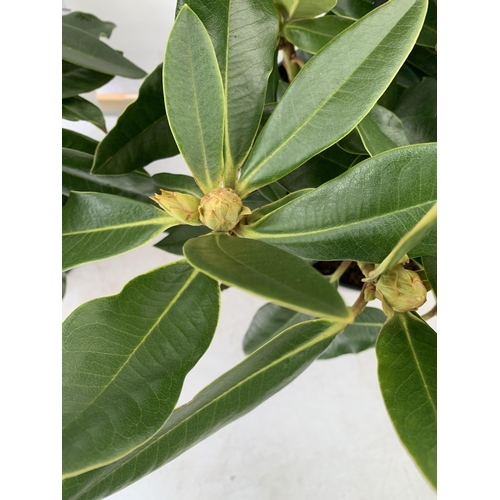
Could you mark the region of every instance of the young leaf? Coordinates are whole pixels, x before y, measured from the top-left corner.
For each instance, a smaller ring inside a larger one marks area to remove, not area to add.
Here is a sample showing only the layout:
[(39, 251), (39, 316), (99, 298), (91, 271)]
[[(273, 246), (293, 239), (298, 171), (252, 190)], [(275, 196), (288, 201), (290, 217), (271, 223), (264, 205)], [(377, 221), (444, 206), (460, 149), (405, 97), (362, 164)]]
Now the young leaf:
[(114, 76), (91, 70), (62, 60), (62, 98), (72, 97), (89, 92), (101, 87), (114, 78)]
[(204, 236), (189, 240), (184, 247), (184, 252), (190, 264), (212, 277), (228, 285), (235, 286), (289, 308), (312, 315), (350, 321), (350, 313), (336, 289), (319, 273), (304, 261), (284, 251), (257, 241), (246, 240), (219, 233)]
[(236, 173), (246, 157), (257, 132), (265, 101), (268, 78), (272, 72), (279, 35), (278, 31), (279, 25), (277, 16), (272, 0), (189, 0), (185, 2), (195, 12), (206, 27), (213, 44), (224, 84), (225, 130), (225, 140), (226, 186), (234, 188)]
[(162, 81), (162, 63), (144, 80), (140, 88), (137, 100), (126, 108), (117, 121), (115, 126), (104, 138), (99, 145), (95, 157), (92, 174), (111, 175), (124, 174), (145, 166), (156, 160), (171, 157), (179, 153), (170, 129), (165, 110)]
[(194, 397), (192, 401), (175, 410), (161, 430), (147, 442), (124, 458), (107, 466), (64, 481), (63, 486), (63, 500), (97, 500), (116, 492), (169, 462), (226, 425), (249, 412), (291, 382), (301, 373), (321, 354), (331, 341), (333, 337), (345, 328), (345, 323), (334, 323), (323, 320), (316, 320), (297, 325), (286, 330), (256, 351), (239, 364), (220, 377)]
[(243, 351), (247, 356), (280, 333), (290, 327), (308, 320), (314, 319), (312, 316), (297, 312), (281, 306), (272, 303), (268, 303), (260, 308), (255, 315), (244, 337), (243, 344)]
[(115, 23), (103, 21), (91, 14), (77, 11), (74, 11), (66, 15), (62, 16), (62, 23), (68, 25), (81, 29), (99, 38), (101, 36), (108, 38), (111, 36), (112, 32), (116, 26)]
[(353, 23), (353, 21), (348, 19), (335, 16), (326, 16), (318, 18), (297, 20), (284, 24), (283, 33), (284, 37), (299, 48), (312, 54), (316, 54), (323, 46)]
[(179, 223), (164, 211), (144, 203), (114, 195), (98, 193), (84, 193), (72, 192), (63, 210), (63, 271), (67, 270), (82, 264), (99, 260), (121, 254), (145, 244), (166, 229)]
[(375, 271), (369, 278), (364, 280), (369, 282), (374, 281), (386, 271), (396, 265), (399, 260), (407, 254), (411, 253), (414, 247), (424, 239), (430, 231), (436, 227), (437, 221), (437, 204), (434, 204), (431, 208), (409, 232), (403, 236), (387, 257), (382, 262)]
[(331, 10), (337, 4), (337, 0), (275, 0), (276, 5), (286, 19), (292, 19), (313, 18), (321, 14), (323, 14)]
[(436, 141), (437, 135), (437, 81), (432, 78), (423, 78), (422, 81), (415, 86), (408, 88), (401, 96), (397, 106), (395, 112), (401, 120), (407, 136), (411, 144)]
[[(62, 128), (62, 148), (70, 149), (89, 154), (89, 155), (93, 155), (99, 143), (95, 140), (89, 137), (79, 133), (68, 129)], [(64, 159), (64, 153), (63, 156)]]
[(324, 352), (318, 359), (322, 360), (337, 357), (345, 354), (358, 353), (375, 346), (378, 335), (386, 319), (385, 314), (379, 309), (367, 307), (356, 317), (355, 322), (347, 326), (344, 331), (335, 337), (332, 342)]
[(70, 477), (105, 465), (122, 457), (143, 443), (159, 430), (175, 407), (186, 375), (194, 366), (209, 346), (217, 325), (220, 297), (217, 283), (192, 268), (184, 260), (157, 269), (131, 280), (118, 295), (96, 299), (82, 305), (67, 318), (63, 325), (63, 477)]
[[(398, 242), (429, 210), (436, 202), (437, 195), (436, 176), (436, 144), (425, 144), (398, 148), (366, 160), (329, 182), (278, 209), (250, 225), (240, 224), (236, 231), (241, 236), (266, 242), (299, 256), (314, 260), (351, 260), (380, 263)], [(411, 252), (410, 256), (419, 256), (435, 253), (436, 232), (432, 232)]]
[(320, 50), (306, 65), (292, 82), (260, 134), (246, 162), (237, 186), (238, 193), (243, 196), (262, 186), (277, 180), (296, 168), (308, 159), (347, 135), (368, 113), (388, 86), (405, 60), (415, 42), (423, 22), (428, 0), (393, 0), (377, 9), (349, 27)]
[(383, 398), (390, 417), (402, 442), (429, 481), (436, 487), (437, 445), (437, 335), (428, 324), (416, 315), (409, 313), (395, 313), (394, 317), (387, 321), (380, 333), (376, 346), (378, 365), (378, 376)]
[(215, 52), (206, 29), (193, 11), (186, 4), (181, 10), (173, 26), (167, 45), (163, 70), (164, 93), (166, 110), (171, 128), (179, 149), (199, 186), (205, 194), (221, 184), (224, 166), (223, 153), (224, 125), (224, 97), (222, 80), (217, 63)]
[(105, 120), (101, 110), (91, 102), (79, 96), (62, 99), (62, 118), (71, 121), (79, 121), (81, 120), (90, 122), (106, 133), (106, 129)]
[(409, 141), (405, 134), (403, 124), (396, 114), (379, 105), (375, 105), (367, 116), (358, 124), (357, 129), (360, 135), (364, 145), (368, 152), (373, 156), (398, 147), (408, 145)]
[(93, 35), (73, 26), (62, 24), (62, 59), (71, 63), (99, 72), (112, 75), (117, 75), (130, 78), (143, 78), (146, 74), (143, 70), (138, 67), (119, 53)]

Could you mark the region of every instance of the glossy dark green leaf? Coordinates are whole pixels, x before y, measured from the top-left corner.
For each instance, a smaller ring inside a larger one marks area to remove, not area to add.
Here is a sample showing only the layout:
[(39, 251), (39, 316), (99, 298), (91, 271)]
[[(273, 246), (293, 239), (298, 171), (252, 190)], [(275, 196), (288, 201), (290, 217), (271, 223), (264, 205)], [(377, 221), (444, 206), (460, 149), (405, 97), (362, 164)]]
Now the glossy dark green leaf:
[(244, 166), (237, 187), (237, 192), (244, 195), (279, 179), (299, 166), (313, 156), (347, 135), (370, 110), (386, 89), (405, 60), (417, 37), (425, 15), (427, 0), (395, 0), (380, 7), (349, 27), (330, 42), (308, 62), (293, 81), (260, 134)]
[(411, 87), (417, 85), (420, 81), (419, 77), (414, 70), (409, 64), (405, 63), (401, 68), (394, 80), (397, 85), (401, 87), (406, 88)]
[(174, 459), (199, 442), (231, 422), (249, 412), (291, 382), (311, 364), (324, 350), (335, 335), (345, 328), (345, 324), (318, 320), (297, 325), (283, 332), (205, 388), (188, 403), (175, 410), (163, 428), (150, 440), (126, 457), (107, 466), (64, 481), (63, 486), (63, 500), (96, 500), (101, 499), (127, 486)]
[(396, 83), (395, 79), (394, 79), (384, 93), (377, 102), (377, 104), (393, 112), (399, 97), (402, 91), (401, 87)]
[(98, 147), (92, 172), (105, 175), (124, 174), (145, 166), (156, 160), (171, 157), (179, 153), (177, 146), (171, 132), (165, 110), (162, 82), (162, 63), (145, 80), (140, 88), (137, 100), (126, 108), (118, 119), (114, 128), (107, 134)]
[(437, 42), (437, 0), (429, 0), (429, 4), (427, 13), (422, 30), (416, 43), (420, 45), (435, 49)]
[(301, 49), (313, 54), (317, 53), (323, 46), (353, 23), (353, 20), (335, 16), (325, 16), (320, 18), (296, 20), (284, 25), (283, 32), (285, 38)]
[(358, 353), (368, 349), (374, 347), (379, 333), (386, 319), (385, 314), (379, 309), (368, 307), (358, 316), (357, 315), (355, 322), (347, 326), (345, 330), (335, 337), (330, 345), (318, 359), (329, 359), (340, 356), (345, 354)]
[(233, 237), (222, 233), (212, 234), (189, 240), (184, 247), (184, 252), (190, 264), (222, 283), (241, 288), (251, 293), (262, 296), (273, 302), (298, 311), (317, 316), (348, 320), (351, 314), (336, 289), (319, 273), (304, 261), (279, 249), (260, 242)]
[(72, 192), (70, 197), (63, 210), (63, 220), (62, 224), (63, 234), (63, 271), (85, 263), (96, 261), (124, 253), (145, 244), (168, 228), (179, 223), (164, 211), (147, 204), (123, 197), (100, 193), (86, 193)]
[(67, 318), (63, 326), (63, 477), (71, 477), (105, 465), (122, 457), (142, 444), (159, 430), (175, 407), (186, 375), (194, 366), (210, 345), (218, 320), (220, 293), (217, 283), (192, 268), (184, 260), (157, 269), (134, 279), (118, 295), (93, 300), (82, 305)]
[(346, 152), (337, 145), (333, 145), (310, 159), (301, 166), (282, 178), (279, 183), (291, 192), (307, 188), (315, 188), (334, 178), (348, 170), (357, 157)]
[(275, 4), (282, 14), (287, 19), (294, 19), (313, 18), (321, 14), (323, 14), (329, 11), (337, 4), (337, 0), (275, 0)]
[(435, 79), (426, 77), (418, 84), (405, 90), (401, 96), (395, 112), (402, 122), (407, 137), (412, 144), (428, 142), (433, 142), (437, 140), (437, 82)]
[(223, 151), (224, 129), (224, 99), (223, 84), (214, 49), (206, 29), (193, 11), (186, 4), (177, 17), (168, 40), (163, 68), (163, 76), (165, 105), (171, 129), (180, 151), (203, 192), (207, 193), (222, 183), (224, 168)]
[(424, 74), (433, 78), (437, 78), (437, 55), (436, 51), (426, 47), (416, 46), (414, 48), (408, 57), (407, 61), (408, 63), (424, 73)]
[(269, 203), (269, 200), (262, 195), (259, 191), (257, 191), (246, 197), (244, 201), (244, 205), (248, 207), (252, 210), (255, 210)]
[(73, 11), (66, 15), (62, 16), (62, 23), (68, 25), (81, 29), (97, 37), (103, 36), (107, 38), (111, 36), (112, 32), (116, 26), (114, 23), (101, 20), (92, 14), (78, 11)]
[(110, 75), (88, 69), (62, 60), (62, 98), (72, 97), (81, 94), (90, 92), (101, 87), (114, 78), (114, 75)]
[[(257, 239), (272, 244), (298, 256), (314, 260), (351, 260), (380, 263), (407, 232), (411, 230), (436, 201), (437, 194), (436, 177), (436, 144), (427, 144), (397, 148), (364, 161), (340, 176), (269, 214), (252, 225), (239, 224), (237, 233), (247, 238)], [(410, 256), (418, 256), (436, 253), (436, 232), (432, 231), (413, 251)]]
[(275, 53), (278, 42), (278, 19), (272, 0), (189, 0), (178, 4), (188, 4), (198, 16), (204, 24), (213, 43), (224, 85), (224, 100), (226, 123), (225, 151), (226, 173), (226, 185), (234, 184), (236, 172), (246, 157), (257, 132), (266, 97), (267, 83), (276, 61)]
[(437, 296), (437, 254), (427, 255), (422, 258), (422, 262), (428, 279), (432, 287), (434, 292)]
[(163, 189), (170, 191), (176, 191), (201, 196), (200, 192), (192, 178), (188, 176), (173, 174), (157, 174), (151, 177), (146, 173), (142, 173), (138, 171), (118, 176), (95, 175), (90, 172), (93, 162), (93, 156), (76, 150), (63, 148), (62, 155), (62, 178), (63, 194), (69, 196), (70, 191), (88, 191), (118, 195), (148, 203), (153, 203), (149, 197)]
[(359, 134), (358, 130), (355, 128), (337, 143), (339, 147), (348, 153), (355, 155), (368, 155), (368, 152), (365, 147), (363, 143)]
[(381, 106), (375, 105), (367, 116), (358, 124), (357, 128), (365, 147), (372, 157), (376, 155), (397, 147), (410, 144), (404, 130), (403, 124), (396, 114)]
[(259, 191), (269, 202), (273, 202), (278, 200), (287, 195), (286, 189), (282, 187), (279, 183), (275, 182), (275, 183), (262, 187)]
[(62, 59), (69, 62), (92, 70), (111, 75), (117, 75), (130, 78), (142, 78), (146, 75), (145, 72), (108, 45), (93, 35), (81, 29), (66, 24), (62, 24)]
[(435, 331), (424, 321), (412, 313), (395, 313), (394, 317), (387, 322), (381, 331), (376, 346), (378, 365), (378, 376), (383, 398), (390, 417), (402, 442), (429, 481), (436, 487), (437, 451), (437, 336)]
[(79, 96), (62, 99), (62, 118), (71, 121), (79, 121), (81, 120), (90, 122), (105, 132), (106, 132), (106, 126), (104, 117), (101, 110), (91, 102)]
[(333, 11), (337, 15), (345, 17), (356, 20), (359, 19), (370, 12), (373, 8), (373, 0), (338, 0), (338, 1)]
[(68, 129), (62, 128), (62, 147), (68, 149), (76, 150), (77, 151), (86, 153), (93, 156), (99, 142), (89, 137), (79, 133)]
[(297, 312), (275, 304), (269, 303), (259, 309), (253, 318), (249, 328), (247, 331), (243, 340), (243, 352), (248, 355), (286, 329), (299, 323), (313, 319), (312, 316)]
[(205, 226), (198, 226), (183, 225), (179, 226), (173, 227), (168, 230), (168, 235), (155, 245), (155, 247), (176, 255), (183, 255), (183, 247), (186, 242), (192, 238), (195, 238), (209, 233), (210, 229)]
[[(266, 105), (271, 103), (274, 104), (277, 102), (277, 93), (278, 83), (280, 79), (279, 73), (278, 56), (279, 50), (277, 49), (273, 57), (273, 68), (269, 77), (266, 90), (266, 94), (265, 103)], [(265, 106), (264, 109), (259, 126), (263, 126), (262, 119), (266, 113)], [(267, 121), (268, 116), (265, 120)]]

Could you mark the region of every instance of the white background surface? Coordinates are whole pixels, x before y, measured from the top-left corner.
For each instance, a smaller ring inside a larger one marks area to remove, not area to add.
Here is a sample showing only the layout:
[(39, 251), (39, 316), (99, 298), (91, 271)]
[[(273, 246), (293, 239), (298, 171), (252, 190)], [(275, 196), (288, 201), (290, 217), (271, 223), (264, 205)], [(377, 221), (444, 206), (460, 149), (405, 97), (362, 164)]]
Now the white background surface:
[[(399, 441), (385, 410), (377, 383), (375, 352), (370, 350), (364, 353), (316, 362), (286, 388), (246, 416), (228, 426), (154, 473), (110, 498), (117, 500), (156, 500), (165, 498), (179, 500), (301, 500), (305, 499), (388, 500), (424, 500), (436, 498), (434, 493), (420, 474)], [(149, 72), (161, 61), (165, 44), (173, 19), (175, 2), (163, 0), (124, 1), (66, 0), (69, 9), (86, 11), (117, 24), (109, 45), (124, 51), (124, 55)], [(220, 322), (213, 342), (206, 354), (186, 379), (180, 402), (186, 402), (211, 381), (244, 358), (240, 342), (254, 314), (265, 301), (235, 289), (223, 292)], [(86, 265), (71, 271), (68, 276), (67, 294), (63, 302), (63, 317), (67, 315), (80, 304), (93, 298), (118, 293), (130, 279), (157, 266), (180, 258), (148, 246), (115, 258)], [(187, 173), (181, 157), (156, 162), (147, 169), (152, 173), (163, 171)], [(64, 122), (65, 127), (74, 129), (100, 140), (104, 134), (88, 123)], [(138, 81), (122, 79), (124, 92), (137, 88)], [(343, 288), (347, 302), (352, 303), (357, 295)], [(106, 117), (108, 129), (114, 125), (117, 117)], [(431, 308), (430, 301), (423, 310)]]

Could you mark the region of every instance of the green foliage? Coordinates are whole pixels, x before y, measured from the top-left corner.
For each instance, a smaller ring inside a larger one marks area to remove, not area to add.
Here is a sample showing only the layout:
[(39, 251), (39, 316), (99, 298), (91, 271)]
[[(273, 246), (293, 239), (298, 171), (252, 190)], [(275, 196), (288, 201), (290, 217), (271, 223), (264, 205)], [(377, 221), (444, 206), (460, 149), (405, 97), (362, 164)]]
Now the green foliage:
[[(186, 258), (132, 279), (118, 295), (96, 299), (78, 307), (63, 324), (64, 499), (97, 500), (116, 492), (172, 460), (225, 425), (241, 417), (292, 381), (315, 360), (358, 353), (376, 345), (380, 388), (390, 417), (403, 443), (429, 481), (436, 485), (436, 334), (416, 312), (400, 313), (366, 306), (370, 300), (387, 300), (377, 292), (397, 269), (410, 275), (402, 266), (408, 254), (427, 288), (437, 294), (436, 171), (436, 0), (390, 0), (375, 8), (369, 0), (208, 0), (178, 0), (176, 20), (167, 42), (165, 58), (142, 83), (137, 100), (122, 113), (113, 129), (100, 142), (65, 128), (62, 133), (63, 235), (63, 296), (67, 269), (134, 250), (167, 231), (155, 247)], [(115, 25), (87, 13), (75, 12), (62, 18), (63, 41), (62, 58), (63, 118), (89, 121), (106, 132), (103, 112), (79, 95), (102, 87), (116, 75), (142, 79), (146, 74), (100, 38), (110, 38)], [(186, 405), (175, 408), (185, 377), (208, 347), (217, 326), (220, 290), (224, 286), (236, 287), (269, 300), (256, 314), (246, 334), (239, 332), (247, 358), (210, 384)], [(177, 220), (150, 200), (161, 190), (190, 196), (189, 212), (196, 220), (229, 230), (213, 233), (208, 226), (181, 225), (183, 205), (178, 206)], [(354, 260), (366, 277), (355, 304), (345, 305), (338, 281)], [(168, 173), (150, 175), (143, 167), (181, 152), (193, 176)], [(317, 261), (339, 261), (330, 281), (311, 265)], [(236, 218), (217, 204), (230, 198), (239, 211)]]

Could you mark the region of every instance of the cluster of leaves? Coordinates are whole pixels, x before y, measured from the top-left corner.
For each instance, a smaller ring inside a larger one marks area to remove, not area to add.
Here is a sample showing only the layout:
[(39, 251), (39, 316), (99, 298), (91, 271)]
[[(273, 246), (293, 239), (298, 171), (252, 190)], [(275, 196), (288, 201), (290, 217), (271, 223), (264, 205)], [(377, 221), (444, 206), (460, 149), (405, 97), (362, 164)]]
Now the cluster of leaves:
[[(143, 81), (138, 97), (99, 144), (82, 135), (63, 148), (63, 194), (71, 194), (63, 210), (63, 270), (127, 252), (168, 231), (157, 247), (186, 258), (133, 279), (118, 295), (84, 303), (68, 317), (63, 326), (63, 498), (88, 500), (106, 497), (168, 462), (204, 438), (248, 412), (285, 386), (318, 358), (326, 359), (376, 346), (380, 386), (390, 416), (401, 439), (428, 480), (436, 486), (436, 334), (416, 312), (397, 312), (389, 319), (378, 309), (367, 307), (362, 294), (354, 307), (347, 307), (337, 290), (338, 273), (328, 281), (310, 265), (315, 261), (355, 261), (378, 265), (366, 281), (374, 281), (408, 254), (436, 294), (436, 3), (425, 0), (392, 0), (376, 8), (365, 0), (180, 0), (163, 62)], [(245, 360), (205, 388), (187, 405), (174, 409), (185, 377), (208, 347), (217, 327), (221, 284), (237, 287), (270, 300), (256, 315), (244, 339)], [(207, 227), (184, 225), (167, 211), (156, 208), (148, 198), (160, 188), (201, 198), (221, 186), (234, 190), (252, 212), (229, 232), (211, 232)], [(116, 71), (116, 62), (96, 63), (98, 34), (110, 33), (109, 24), (88, 16), (92, 23), (72, 28), (70, 23), (84, 15), (63, 16), (63, 30), (78, 30), (78, 44), (68, 33), (63, 57), (81, 71)], [(181, 152), (194, 177), (166, 174), (148, 175), (143, 166)], [(78, 59), (70, 49), (78, 45)]]

